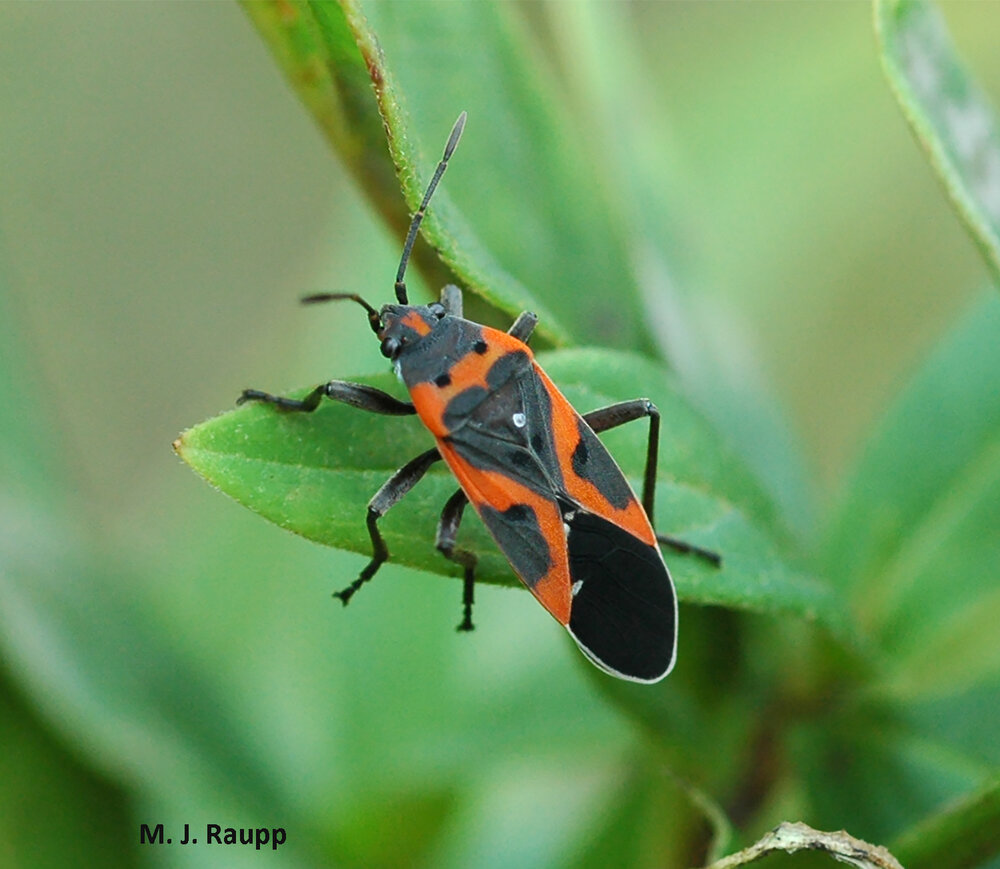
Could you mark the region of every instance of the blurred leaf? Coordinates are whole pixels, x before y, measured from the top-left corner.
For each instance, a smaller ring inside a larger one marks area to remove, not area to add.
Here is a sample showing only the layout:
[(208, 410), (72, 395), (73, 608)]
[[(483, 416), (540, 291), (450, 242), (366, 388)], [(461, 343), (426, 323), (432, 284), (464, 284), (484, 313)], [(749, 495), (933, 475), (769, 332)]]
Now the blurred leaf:
[[(525, 23), (525, 11), (508, 4), (433, 2), (361, 2), (361, 7), (404, 94), (413, 127), (424, 132), (446, 127), (461, 108), (470, 110), (464, 152), (451, 169), (450, 198), (459, 205), (491, 256), (556, 314), (562, 327), (579, 342), (652, 350), (635, 280), (630, 273), (626, 252), (632, 226), (620, 219), (608, 167), (591, 148), (594, 130), (573, 111), (555, 74), (549, 47), (538, 39), (538, 28)], [(469, 67), (477, 71), (472, 76), (456, 72)], [(479, 288), (495, 289), (482, 280)]]
[[(178, 807), (168, 818), (162, 814), (128, 819), (130, 843), (139, 822), (164, 823), (168, 829), (179, 829), (182, 823), (225, 818), (297, 819), (300, 837), (287, 845), (276, 866), (309, 866), (308, 851), (315, 843), (313, 827), (295, 811), (273, 771), (269, 755), (254, 743), (251, 724), (224, 690), (220, 664), (184, 650), (179, 632), (169, 630), (144, 592), (141, 577), (124, 575), (106, 562), (92, 568), (72, 526), (53, 524), (21, 503), (16, 515), (3, 515), (5, 535), (0, 535), (0, 552), (5, 568), (0, 574), (0, 643), (9, 667), (49, 720), (98, 768), (130, 792)], [(183, 857), (202, 866), (192, 850)], [(234, 857), (228, 865), (243, 865)], [(116, 840), (122, 840), (120, 823)]]
[(20, 675), (18, 664), (21, 653), (14, 639), (18, 614), (8, 591), (24, 550), (52, 551), (53, 539), (23, 539), (25, 515), (36, 514), (55, 529), (54, 513), (59, 502), (59, 468), (54, 431), (41, 417), (45, 402), (38, 402), (37, 370), (23, 361), (30, 358), (28, 343), (9, 290), (5, 268), (0, 263), (0, 406), (17, 411), (0, 413), (0, 589), (0, 656), (4, 668), (0, 678), (0, 833), (0, 860), (6, 868), (74, 864), (79, 866), (136, 865), (133, 841), (120, 833), (130, 821), (124, 792), (95, 773), (90, 760), (72, 740), (61, 742), (39, 722), (37, 695), (33, 696), (34, 708), (29, 709), (10, 680)]
[(908, 385), (871, 440), (837, 510), (826, 545), (827, 573), (854, 597), (859, 614), (872, 627), (889, 659), (894, 692), (906, 696), (957, 692), (1000, 668), (995, 626), (1000, 617), (1000, 600), (994, 583), (1000, 558), (1000, 353), (1000, 302), (991, 293), (964, 318)]
[[(152, 790), (184, 789), (211, 767), (218, 783), (230, 785), (262, 810), (275, 806), (274, 792), (257, 769), (257, 759), (232, 738), (238, 729), (207, 693), (198, 667), (186, 660), (126, 589), (135, 591), (136, 577), (122, 579), (119, 571), (106, 563), (93, 567), (48, 423), (51, 406), (34, 398), (46, 393), (36, 385), (18, 318), (8, 307), (8, 295), (0, 290), (0, 352), (16, 377), (0, 378), (0, 399), (19, 412), (0, 415), (0, 433), (6, 488), (0, 496), (0, 642), (5, 668), (33, 700), (42, 716), (93, 766), (125, 787), (139, 783)], [(68, 764), (51, 741), (26, 731), (16, 709), (7, 711), (3, 745), (22, 749), (6, 753), (2, 780), (14, 793), (17, 808), (0, 814), (12, 824), (21, 812), (32, 812), (32, 842), (21, 842), (17, 830), (4, 838), (4, 865), (34, 848), (38, 859), (22, 865), (50, 865), (80, 861), (80, 846), (90, 841), (100, 852), (102, 865), (135, 861), (133, 827), (120, 795)], [(36, 835), (48, 812), (56, 814), (49, 837)], [(41, 859), (61, 852), (64, 860)]]
[(946, 189), (948, 195), (996, 277), (1000, 279), (1000, 129), (994, 109), (963, 66), (949, 36), (944, 20), (935, 5), (927, 0), (876, 0), (874, 10), (883, 66), (891, 86), (916, 137)]
[[(78, 867), (137, 866), (138, 862), (134, 837), (122, 835), (123, 830), (132, 826), (124, 795), (120, 790), (82, 765), (78, 756), (52, 737), (3, 678), (0, 683), (0, 759), (0, 851), (5, 869), (32, 869), (39, 866), (73, 865)], [(47, 835), (38, 835), (40, 828), (48, 831)]]
[[(458, 795), (453, 788), (425, 788), (406, 794), (367, 794), (351, 800), (348, 811), (337, 818), (336, 831), (344, 830), (345, 834), (332, 834), (330, 838), (340, 840), (331, 852), (339, 855), (341, 865), (393, 867), (431, 865), (427, 856), (457, 807)], [(392, 836), (386, 835), (386, 830), (392, 830)]]
[[(572, 323), (574, 333), (634, 344), (641, 332), (635, 300), (617, 290), (601, 313), (579, 304), (577, 286), (609, 287), (621, 283), (624, 259), (605, 208), (589, 181), (591, 170), (574, 144), (572, 133), (558, 122), (528, 75), (530, 61), (501, 9), (485, 4), (390, 4), (394, 13), (383, 20), (381, 9), (348, 0), (342, 3), (248, 2), (243, 5), (289, 79), (337, 151), (398, 235), (403, 235), (410, 218), (402, 206), (416, 210), (449, 131), (442, 122), (426, 155), (409, 112), (423, 112), (418, 93), (402, 92), (394, 60), (382, 47), (393, 42), (399, 54), (426, 46), (427, 40), (452, 32), (455, 44), (474, 45), (482, 63), (490, 63), (490, 74), (482, 77), (483, 99), (475, 103), (465, 136), (477, 136), (476, 153), (492, 152), (476, 163), (492, 177), (481, 179), (483, 189), (465, 192), (465, 200), (480, 208), (487, 197), (490, 213), (469, 222), (455, 206), (445, 183), (436, 195), (421, 230), (451, 272), (443, 272), (418, 244), (414, 257), (436, 284), (452, 278), (509, 316), (529, 308), (540, 315), (539, 336), (545, 341), (566, 342), (570, 336), (559, 319)], [(503, 138), (487, 137), (489, 117), (504, 118)], [(483, 221), (491, 228), (489, 252), (472, 226)], [(524, 200), (526, 190), (534, 197), (538, 218), (528, 222)], [(448, 103), (436, 87), (423, 98), (433, 99), (435, 109)], [(449, 125), (465, 105), (452, 105), (447, 114)], [(377, 39), (366, 15), (376, 17), (381, 28)], [(563, 290), (547, 303), (542, 302), (551, 286)], [(534, 281), (530, 292), (513, 273)], [(424, 53), (417, 72), (430, 73)], [(416, 71), (407, 66), (408, 82)], [(381, 137), (388, 136), (388, 153)]]
[[(841, 605), (824, 585), (800, 574), (780, 556), (766, 533), (772, 512), (756, 485), (675, 389), (663, 370), (636, 357), (609, 351), (583, 350), (548, 353), (541, 362), (578, 408), (596, 408), (634, 395), (636, 385), (659, 405), (663, 421), (657, 507), (660, 529), (721, 552), (725, 563), (720, 571), (695, 558), (670, 557), (681, 600), (786, 614), (817, 621), (843, 637), (848, 623)], [(370, 556), (371, 546), (364, 524), (364, 505), (390, 473), (434, 442), (416, 417), (390, 418), (360, 412), (340, 403), (326, 402), (313, 414), (282, 413), (269, 406), (245, 406), (190, 429), (174, 444), (180, 456), (215, 486), (273, 522), (318, 542)], [(434, 534), (440, 510), (457, 484), (447, 471), (437, 466), (380, 525), (395, 562), (447, 575), (458, 571), (433, 549)], [(472, 518), (462, 532), (463, 543), (481, 554), (477, 578), (485, 582), (518, 585), (515, 577), (479, 522)], [(609, 444), (635, 482), (644, 461), (645, 428), (633, 426), (607, 434)], [(363, 380), (389, 392), (400, 390), (388, 374)]]
[(984, 676), (980, 671), (969, 674), (978, 681), (967, 685), (968, 680), (956, 678), (955, 686), (943, 686), (916, 696), (904, 695), (901, 712), (913, 732), (932, 734), (936, 740), (962, 754), (982, 769), (1000, 769), (1000, 740), (996, 739), (997, 711), (1000, 705), (1000, 668)]
[[(677, 180), (692, 169), (680, 164), (675, 133), (662, 114), (664, 98), (657, 80), (651, 79), (637, 33), (636, 9), (625, 3), (550, 3), (544, 6), (569, 86), (585, 108), (592, 131), (588, 143), (604, 176), (595, 180), (604, 185), (618, 221), (628, 228), (626, 243), (631, 279), (641, 289), (653, 338), (691, 397), (767, 486), (770, 495), (781, 506), (782, 521), (804, 538), (813, 525), (812, 483), (806, 474), (801, 445), (769, 385), (759, 373), (757, 364), (732, 348), (746, 346), (748, 338), (717, 295), (711, 281), (685, 267), (698, 244), (695, 212), (677, 216), (676, 205), (685, 198)], [(628, 94), (629, 111), (623, 111), (623, 94)]]
[(0, 574), (0, 637), (17, 674), (44, 702), (44, 713), (73, 731), (102, 768), (124, 781), (141, 784), (155, 792), (181, 791), (206, 778), (221, 786), (223, 782), (259, 811), (270, 811), (280, 804), (273, 782), (268, 780), (258, 757), (233, 735), (241, 729), (219, 705), (199, 667), (176, 648), (137, 599), (129, 599), (122, 591), (133, 586), (103, 564), (99, 575), (89, 571), (69, 541), (73, 535), (66, 527), (50, 526), (23, 506), (16, 522), (5, 515), (5, 526), (17, 534), (18, 546), (0, 539), (7, 568)]
[(955, 801), (937, 813), (922, 821), (895, 841), (891, 848), (908, 869), (970, 869), (981, 865), (988, 859), (1000, 854), (1000, 777), (996, 777), (975, 792)]
[[(855, 600), (855, 610), (870, 627), (885, 656), (885, 665), (856, 708), (813, 735), (799, 761), (811, 784), (815, 807), (824, 819), (849, 825), (865, 824), (878, 836), (894, 835), (937, 807), (980, 784), (998, 762), (994, 717), (1000, 692), (1000, 655), (995, 638), (1000, 602), (994, 583), (1000, 545), (1000, 377), (1000, 303), (991, 292), (972, 309), (917, 372), (879, 426), (848, 485), (828, 535), (825, 554), (829, 574)], [(943, 836), (962, 830), (975, 854), (992, 842), (989, 823), (973, 832), (989, 804), (977, 803), (969, 812), (931, 829)], [(905, 838), (910, 855), (942, 854), (933, 840)], [(955, 859), (965, 859), (964, 845), (954, 842)], [(929, 858), (923, 865), (952, 865)]]
[[(644, 754), (626, 770), (622, 780), (614, 783), (605, 814), (590, 825), (568, 865), (576, 869), (589, 869), (593, 867), (626, 866), (635, 869), (683, 865), (681, 856), (693, 853), (704, 842), (706, 825), (711, 827), (713, 843), (710, 849), (714, 855), (718, 846), (725, 850), (729, 848), (732, 831), (724, 814), (705, 795), (684, 784), (661, 763), (651, 762)], [(663, 823), (664, 818), (670, 818), (670, 824)]]
[(792, 768), (808, 795), (807, 811), (811, 822), (824, 827), (843, 826), (872, 841), (887, 842), (912, 825), (915, 818), (924, 817), (948, 801), (980, 785), (991, 774), (988, 764), (949, 743), (946, 734), (936, 733), (933, 728), (916, 728), (897, 705), (869, 701), (855, 704), (829, 704), (824, 716), (789, 729), (787, 739)]

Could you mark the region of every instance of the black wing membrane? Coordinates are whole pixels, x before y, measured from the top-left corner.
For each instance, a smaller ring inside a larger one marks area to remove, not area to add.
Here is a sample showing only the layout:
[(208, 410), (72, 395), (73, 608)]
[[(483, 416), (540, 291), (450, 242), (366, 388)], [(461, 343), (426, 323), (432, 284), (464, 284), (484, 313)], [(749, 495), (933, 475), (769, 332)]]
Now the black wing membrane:
[(559, 499), (569, 531), (567, 539), (573, 594), (569, 631), (583, 652), (600, 668), (616, 676), (638, 682), (657, 682), (673, 668), (676, 646), (677, 603), (667, 569), (658, 551), (605, 519)]

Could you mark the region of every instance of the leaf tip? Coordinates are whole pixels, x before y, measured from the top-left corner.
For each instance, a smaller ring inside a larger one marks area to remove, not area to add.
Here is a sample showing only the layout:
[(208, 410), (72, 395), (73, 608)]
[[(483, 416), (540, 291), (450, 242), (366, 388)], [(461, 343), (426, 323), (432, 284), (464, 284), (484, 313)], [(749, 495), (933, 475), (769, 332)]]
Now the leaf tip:
[(187, 435), (187, 431), (185, 431), (172, 441), (171, 446), (174, 453), (183, 461), (190, 464), (186, 451), (188, 444), (186, 437)]

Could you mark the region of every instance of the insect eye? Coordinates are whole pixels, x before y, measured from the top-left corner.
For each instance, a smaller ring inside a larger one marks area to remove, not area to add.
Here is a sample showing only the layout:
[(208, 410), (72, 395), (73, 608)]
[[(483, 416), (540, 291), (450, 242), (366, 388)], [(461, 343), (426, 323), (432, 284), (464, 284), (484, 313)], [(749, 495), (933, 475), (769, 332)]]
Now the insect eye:
[(381, 343), (380, 350), (383, 356), (387, 358), (391, 358), (398, 352), (400, 345), (400, 341), (394, 337), (386, 337)]
[(438, 302), (434, 302), (429, 305), (428, 308), (431, 313), (439, 319), (443, 318), (446, 312), (444, 306)]

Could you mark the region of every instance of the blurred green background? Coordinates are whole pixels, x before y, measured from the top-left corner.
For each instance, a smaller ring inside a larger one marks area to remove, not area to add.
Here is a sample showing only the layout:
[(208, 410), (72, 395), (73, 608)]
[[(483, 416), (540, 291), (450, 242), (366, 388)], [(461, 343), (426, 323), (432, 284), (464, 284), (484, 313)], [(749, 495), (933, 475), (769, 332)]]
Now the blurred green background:
[[(363, 560), (294, 538), (212, 491), (174, 457), (169, 444), (183, 428), (228, 408), (246, 385), (281, 390), (385, 367), (355, 310), (305, 311), (294, 302), (303, 293), (344, 289), (387, 300), (400, 246), (341, 168), (241, 10), (234, 4), (0, 4), (0, 435), (0, 571), (6, 575), (0, 620), (0, 865), (441, 866), (609, 865), (599, 832), (628, 805), (647, 832), (683, 801), (674, 780), (649, 765), (636, 727), (598, 692), (574, 648), (527, 594), (482, 587), (474, 636), (454, 634), (459, 585), (390, 565), (346, 613), (328, 597)], [(862, 3), (663, 3), (615, 7), (645, 90), (620, 96), (631, 124), (655, 128), (663, 169), (664, 242), (648, 271), (651, 325), (707, 414), (724, 428), (735, 404), (712, 396), (744, 394), (771, 418), (792, 473), (783, 481), (774, 450), (747, 451), (809, 541), (888, 400), (983, 288), (987, 272), (907, 129), (879, 68), (869, 5)], [(470, 111), (465, 138), (445, 184), (467, 215), (488, 207), (490, 186), (520, 186), (484, 156), (505, 123), (462, 96), (477, 74), (475, 45), (426, 44), (443, 83), (435, 111), (413, 118), (431, 165), (457, 111)], [(615, 137), (593, 127), (581, 94), (591, 57), (564, 51), (575, 24), (573, 4), (510, 4), (503, 17), (528, 44), (541, 82), (583, 141)], [(206, 823), (286, 827), (289, 844), (276, 853), (138, 848), (138, 823)], [(955, 42), (986, 91), (1000, 95), (1000, 5), (969, 2), (944, 6)], [(391, 63), (407, 33), (390, 27), (379, 35)], [(727, 630), (710, 612), (690, 616), (700, 631)], [(659, 852), (636, 841), (635, 866)], [(401, 7), (384, 2), (377, 14), (388, 22)], [(531, 288), (541, 298), (580, 287)]]

